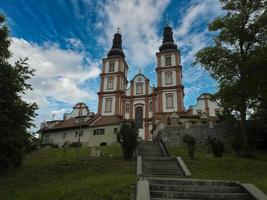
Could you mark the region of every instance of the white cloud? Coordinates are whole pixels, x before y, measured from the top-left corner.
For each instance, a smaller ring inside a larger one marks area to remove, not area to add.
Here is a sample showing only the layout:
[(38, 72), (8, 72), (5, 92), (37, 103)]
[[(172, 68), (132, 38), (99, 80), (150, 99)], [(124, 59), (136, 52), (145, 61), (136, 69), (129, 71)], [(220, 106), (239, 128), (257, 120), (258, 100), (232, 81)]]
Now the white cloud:
[(184, 36), (192, 30), (194, 26), (195, 26), (201, 22), (206, 21), (204, 22), (208, 23), (208, 20), (219, 14), (220, 14), (221, 10), (220, 8), (220, 4), (218, 0), (206, 0), (204, 1), (200, 0), (190, 1), (189, 7), (186, 11), (181, 21), (181, 23), (178, 28), (174, 31), (174, 35), (177, 37), (182, 36)]
[[(28, 62), (31, 68), (35, 69), (35, 76), (30, 81), (34, 90), (28, 91), (26, 96), (24, 98), (30, 102), (36, 102), (39, 107), (38, 113), (39, 115), (36, 120), (36, 125), (45, 118), (50, 119), (52, 111), (56, 112), (55, 108), (56, 106), (46, 100), (46, 97), (51, 97), (58, 101), (69, 105), (73, 105), (80, 101), (85, 102), (96, 98), (96, 94), (95, 91), (82, 90), (79, 86), (81, 84), (86, 80), (98, 77), (100, 72), (99, 66), (99, 62), (94, 62), (86, 56), (84, 52), (77, 52), (73, 50), (67, 50), (61, 49), (57, 44), (48, 44), (40, 45), (26, 41), (26, 40), (13, 37), (10, 49), (13, 54), (10, 62), (13, 63), (20, 58), (29, 57), (29, 61)], [(73, 43), (78, 45), (77, 41), (72, 40), (71, 43), (73, 46)], [(84, 62), (86, 62), (87, 66), (84, 66)]]
[(168, 0), (146, 0), (126, 1), (112, 0), (114, 1), (109, 1), (102, 5), (103, 10), (105, 14), (101, 17), (105, 19), (105, 25), (97, 23), (95, 27), (105, 27), (105, 33), (104, 38), (106, 39), (99, 38), (99, 42), (103, 43), (107, 41), (109, 42), (107, 49), (111, 47), (111, 42), (114, 34), (119, 26), (121, 31), (123, 42), (123, 46), (127, 56), (128, 61), (136, 66), (130, 66), (137, 69), (147, 67), (145, 66), (155, 61), (155, 53), (160, 45), (161, 41), (161, 37), (159, 38), (157, 34), (157, 26), (165, 9), (168, 5), (170, 1)]

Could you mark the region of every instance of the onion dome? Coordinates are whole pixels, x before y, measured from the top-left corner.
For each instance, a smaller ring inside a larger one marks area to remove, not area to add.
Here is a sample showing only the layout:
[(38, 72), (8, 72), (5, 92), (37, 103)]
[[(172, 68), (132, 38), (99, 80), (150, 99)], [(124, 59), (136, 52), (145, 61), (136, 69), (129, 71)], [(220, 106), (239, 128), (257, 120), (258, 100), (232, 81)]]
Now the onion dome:
[(162, 44), (159, 48), (159, 50), (160, 52), (165, 51), (173, 50), (177, 50), (177, 45), (174, 43), (173, 36), (172, 28), (168, 25), (166, 25), (164, 29), (163, 38)]

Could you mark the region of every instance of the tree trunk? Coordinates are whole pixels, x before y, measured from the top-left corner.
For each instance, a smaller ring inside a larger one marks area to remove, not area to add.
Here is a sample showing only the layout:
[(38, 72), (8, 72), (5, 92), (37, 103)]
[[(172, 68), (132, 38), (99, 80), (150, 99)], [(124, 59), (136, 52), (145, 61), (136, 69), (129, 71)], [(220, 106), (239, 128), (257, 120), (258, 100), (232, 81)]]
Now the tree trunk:
[(244, 152), (243, 152), (245, 157), (253, 157), (253, 155), (250, 143), (249, 142), (248, 134), (247, 129), (246, 111), (246, 110), (245, 106), (244, 105), (240, 113), (241, 115), (241, 117), (240, 128), (243, 141)]

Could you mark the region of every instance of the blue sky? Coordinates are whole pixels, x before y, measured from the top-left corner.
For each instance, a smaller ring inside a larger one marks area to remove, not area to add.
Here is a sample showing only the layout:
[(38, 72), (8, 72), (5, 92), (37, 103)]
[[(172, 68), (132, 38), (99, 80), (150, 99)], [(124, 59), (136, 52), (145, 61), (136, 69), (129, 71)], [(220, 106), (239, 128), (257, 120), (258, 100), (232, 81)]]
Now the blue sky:
[(0, 12), (6, 15), (12, 39), (11, 50), (14, 56), (10, 59), (11, 63), (21, 57), (30, 57), (29, 63), (32, 68), (36, 69), (35, 76), (30, 82), (34, 90), (29, 92), (24, 98), (28, 101), (37, 103), (39, 107), (35, 121), (37, 127), (43, 120), (51, 120), (52, 114), (57, 118), (62, 118), (63, 113), (71, 111), (73, 105), (81, 101), (86, 103), (92, 111), (97, 111), (97, 92), (99, 88), (99, 74), (101, 70), (101, 59), (105, 57), (111, 45), (113, 36), (119, 26), (123, 39), (123, 46), (130, 69), (128, 79), (130, 80), (140, 69), (151, 81), (151, 85), (156, 84), (155, 67), (156, 58), (155, 54), (161, 44), (164, 25), (167, 20), (173, 28), (174, 38), (181, 52), (183, 69), (183, 81), (185, 88), (185, 107), (196, 103), (196, 99), (202, 92), (216, 92), (216, 84), (200, 66), (192, 66), (195, 53), (200, 49), (212, 43), (212, 36), (207, 29), (207, 24), (222, 13), (219, 0), (108, 0), (101, 0), (97, 1), (85, 0), (0, 0)]

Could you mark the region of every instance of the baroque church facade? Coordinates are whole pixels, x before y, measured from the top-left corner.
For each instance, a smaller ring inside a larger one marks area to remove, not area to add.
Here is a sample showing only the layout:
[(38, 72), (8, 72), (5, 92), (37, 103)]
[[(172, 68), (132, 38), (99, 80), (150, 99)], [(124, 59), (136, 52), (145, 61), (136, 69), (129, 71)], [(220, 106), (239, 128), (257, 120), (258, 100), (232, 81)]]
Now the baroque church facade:
[(137, 74), (130, 82), (130, 87), (127, 89), (128, 82), (127, 77), (128, 67), (122, 47), (121, 33), (117, 33), (114, 35), (113, 44), (105, 59), (103, 59), (103, 66), (101, 76), (100, 74), (101, 80), (99, 95), (98, 113), (102, 116), (115, 116), (124, 119), (134, 120), (139, 130), (139, 134), (144, 140), (148, 140), (151, 138), (150, 133), (152, 130), (153, 121), (155, 118), (165, 122), (169, 115), (175, 112), (182, 114), (185, 112), (183, 100), (184, 96), (184, 87), (182, 84), (182, 67), (180, 61), (180, 53), (173, 39), (171, 26), (165, 26), (162, 45), (159, 48), (159, 52), (156, 53), (156, 63), (157, 87), (152, 87), (150, 84), (150, 80), (141, 73)]
[[(112, 46), (107, 55), (102, 61), (102, 71), (100, 75), (100, 88), (98, 94), (98, 109), (95, 115), (89, 112), (85, 112), (85, 114), (77, 114), (59, 121), (57, 125), (52, 125), (49, 129), (47, 126), (48, 122), (41, 127), (40, 132), (42, 136), (48, 134), (52, 136), (59, 132), (74, 131), (78, 126), (74, 119), (78, 118), (83, 119), (79, 126), (83, 128), (88, 134), (87, 139), (93, 141), (93, 136), (100, 135), (104, 135), (112, 141), (116, 142), (116, 137), (113, 137), (118, 130), (123, 119), (128, 119), (134, 121), (139, 130), (139, 136), (144, 140), (151, 140), (153, 131), (157, 127), (157, 129), (166, 127), (171, 124), (171, 119), (175, 117), (179, 122), (180, 128), (186, 128), (190, 127), (190, 123), (194, 123), (201, 120), (212, 121), (216, 120), (216, 112), (221, 109), (217, 103), (210, 100), (210, 94), (205, 93), (200, 95), (198, 99), (198, 103), (194, 106), (190, 106), (187, 111), (184, 106), (184, 87), (182, 81), (183, 78), (180, 52), (173, 39), (172, 29), (168, 24), (164, 29), (163, 40), (158, 52), (156, 54), (156, 66), (155, 66), (157, 85), (156, 87), (150, 85), (150, 81), (145, 75), (140, 73), (136, 74), (132, 80), (128, 81), (128, 72), (129, 68), (122, 46), (122, 37), (119, 32), (115, 33)], [(74, 121), (69, 127), (61, 126), (68, 120)], [(83, 104), (78, 104), (73, 108), (77, 110), (77, 106), (87, 107)], [(91, 145), (100, 145), (101, 139), (97, 142)], [(97, 131), (102, 134), (95, 134)], [(114, 134), (111, 138), (109, 134)], [(104, 142), (105, 137), (101, 138)]]

